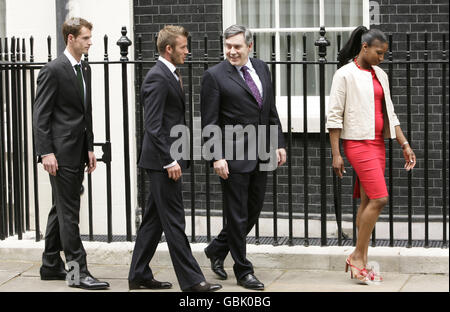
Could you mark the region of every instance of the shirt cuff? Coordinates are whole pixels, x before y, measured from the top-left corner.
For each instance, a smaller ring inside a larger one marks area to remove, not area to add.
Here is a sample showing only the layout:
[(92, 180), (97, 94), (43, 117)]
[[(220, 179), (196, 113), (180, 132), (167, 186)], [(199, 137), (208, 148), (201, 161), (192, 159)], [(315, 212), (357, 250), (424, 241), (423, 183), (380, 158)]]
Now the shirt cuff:
[(172, 167), (176, 165), (177, 163), (176, 159), (174, 162), (170, 163), (170, 164), (163, 167), (165, 169), (171, 168)]
[(47, 153), (49, 154), (40, 155), (41, 158), (49, 155), (53, 155), (55, 153)]

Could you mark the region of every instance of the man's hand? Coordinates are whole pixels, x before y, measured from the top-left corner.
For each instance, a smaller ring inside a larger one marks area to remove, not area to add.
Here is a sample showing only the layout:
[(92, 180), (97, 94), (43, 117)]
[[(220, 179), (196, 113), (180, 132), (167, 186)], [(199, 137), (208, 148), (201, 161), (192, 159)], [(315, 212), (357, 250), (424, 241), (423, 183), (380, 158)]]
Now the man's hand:
[(169, 178), (174, 180), (175, 182), (179, 180), (180, 179), (182, 175), (182, 171), (180, 166), (177, 162), (177, 164), (171, 167), (166, 169), (168, 173)]
[(283, 148), (277, 149), (277, 155), (278, 167), (279, 167), (286, 163), (286, 158), (287, 160), (286, 154), (286, 150)]
[(96, 168), (96, 163), (97, 163), (95, 154), (94, 153), (94, 152), (89, 151), (88, 154), (89, 160), (89, 164), (87, 166), (86, 172), (89, 174), (93, 172)]
[(44, 168), (50, 175), (55, 176), (58, 170), (58, 163), (54, 154), (52, 153), (41, 157), (43, 158), (42, 159), (42, 163)]
[(222, 160), (215, 161), (213, 164), (214, 169), (217, 175), (218, 175), (223, 179), (225, 180), (228, 179), (229, 172), (228, 167), (227, 161), (224, 159), (220, 159)]

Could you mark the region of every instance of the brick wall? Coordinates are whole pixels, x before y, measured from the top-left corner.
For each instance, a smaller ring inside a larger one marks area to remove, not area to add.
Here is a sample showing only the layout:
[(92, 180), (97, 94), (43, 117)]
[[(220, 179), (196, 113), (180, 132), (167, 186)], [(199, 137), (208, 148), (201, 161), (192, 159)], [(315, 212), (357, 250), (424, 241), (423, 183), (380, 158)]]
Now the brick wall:
[[(154, 44), (154, 36), (166, 23), (184, 25), (192, 35), (192, 54), (194, 59), (202, 60), (204, 51), (203, 36), (207, 33), (209, 40), (208, 50), (211, 59), (217, 60), (220, 52), (219, 36), (222, 30), (222, 0), (189, 0), (135, 0), (135, 34), (143, 34), (143, 55), (145, 60), (153, 59), (155, 51)], [(411, 60), (422, 59), (424, 54), (423, 37), (426, 30), (429, 36), (429, 58), (437, 60), (442, 58), (442, 33), (446, 33), (448, 43), (448, 0), (379, 0), (381, 17), (381, 25), (377, 26), (387, 33), (393, 35), (393, 59), (406, 59), (406, 32), (411, 32)], [(440, 65), (430, 65), (429, 80), (429, 175), (430, 213), (441, 215), (442, 211), (441, 110), (441, 76)], [(417, 167), (413, 173), (413, 213), (419, 216), (423, 215), (424, 207), (423, 157), (425, 148), (423, 143), (424, 117), (424, 95), (423, 65), (412, 65), (412, 137), (408, 138), (416, 152), (418, 159)], [(309, 161), (308, 165), (309, 183), (309, 213), (320, 213), (320, 155), (318, 134), (311, 134), (309, 138)], [(293, 166), (293, 212), (303, 212), (304, 193), (303, 176), (303, 135), (296, 132), (293, 136), (292, 162)], [(403, 168), (403, 158), (398, 144), (394, 142), (393, 158), (394, 198), (393, 215), (407, 214), (407, 175)], [(393, 100), (404, 132), (407, 132), (406, 115), (406, 96), (405, 65), (394, 67), (393, 92)], [(196, 175), (194, 187), (195, 191), (196, 209), (204, 209), (206, 205), (205, 164), (195, 161), (194, 166)], [(288, 189), (287, 166), (278, 169), (278, 212), (288, 212)], [(352, 170), (346, 161), (347, 175), (342, 182), (342, 197), (343, 213), (352, 213)], [(330, 151), (327, 147), (327, 212), (334, 216), (334, 205)], [(204, 66), (194, 66), (193, 89), (194, 114), (199, 117), (199, 102), (200, 80)], [(221, 210), (222, 206), (221, 191), (218, 179), (211, 170), (211, 208)], [(183, 180), (183, 193), (186, 209), (190, 209), (191, 178), (189, 172), (185, 172)], [(269, 175), (264, 211), (272, 211), (272, 174)], [(188, 74), (185, 66), (182, 70), (183, 75)]]

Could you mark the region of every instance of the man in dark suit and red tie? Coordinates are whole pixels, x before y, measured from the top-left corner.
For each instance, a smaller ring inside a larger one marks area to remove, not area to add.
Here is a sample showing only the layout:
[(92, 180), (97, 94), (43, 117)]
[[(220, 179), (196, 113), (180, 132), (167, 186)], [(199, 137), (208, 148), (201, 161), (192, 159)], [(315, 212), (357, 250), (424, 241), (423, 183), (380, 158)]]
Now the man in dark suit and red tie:
[(87, 54), (89, 49), (92, 44), (91, 39), (92, 24), (81, 18), (71, 18), (63, 24), (62, 31), (66, 46), (64, 53), (53, 61), (45, 65), (39, 72), (33, 116), (33, 124), (36, 152), (45, 170), (49, 173), (52, 190), (53, 204), (48, 217), (45, 239), (45, 249), (43, 254), (40, 275), (42, 280), (66, 280), (65, 266), (59, 252), (63, 250), (67, 262), (72, 264), (75, 271), (71, 273), (75, 280), (69, 279), (69, 286), (78, 287), (85, 289), (105, 289), (109, 287), (108, 282), (99, 281), (90, 274), (87, 268), (86, 254), (81, 241), (79, 229), (80, 191), (86, 165), (88, 173), (92, 173), (96, 168), (96, 159), (93, 148), (92, 112), (91, 97), (91, 70), (89, 64), (81, 60), (83, 54)]
[[(260, 60), (248, 57), (253, 45), (251, 32), (245, 27), (240, 25), (233, 25), (226, 29), (224, 33), (226, 59), (205, 72), (202, 80), (201, 105), (202, 128), (216, 126), (222, 130), (222, 145), (226, 148), (233, 145), (234, 152), (214, 150), (213, 161), (214, 170), (220, 177), (224, 198), (224, 213), (227, 219), (227, 224), (215, 239), (205, 249), (206, 256), (210, 259), (212, 268), (221, 280), (228, 278), (222, 264), (229, 251), (235, 263), (233, 268), (238, 284), (249, 289), (264, 290), (264, 284), (255, 277), (252, 263), (246, 258), (246, 237), (256, 223), (263, 206), (267, 177), (267, 170), (262, 169), (262, 155), (258, 147), (257, 155), (252, 155), (250, 148), (240, 151), (238, 141), (242, 141), (243, 136), (227, 135), (227, 128), (239, 126), (246, 129), (254, 128), (257, 133), (265, 125), (268, 133), (271, 126), (276, 128), (275, 142), (265, 142), (274, 145), (277, 161), (274, 167), (283, 165), (286, 161), (286, 153), (281, 125), (276, 108), (270, 73), (267, 64)], [(252, 141), (257, 137), (249, 135), (243, 141), (243, 146), (254, 146), (260, 144)], [(234, 157), (235, 153), (240, 154), (244, 158)], [(213, 138), (205, 136), (205, 141)], [(263, 135), (266, 139), (270, 136)]]
[(167, 25), (158, 34), (157, 45), (160, 56), (157, 62), (147, 74), (141, 87), (141, 102), (144, 106), (144, 136), (141, 153), (138, 165), (146, 170), (150, 180), (150, 187), (141, 225), (138, 231), (128, 279), (130, 289), (163, 289), (172, 288), (172, 283), (156, 281), (149, 265), (164, 231), (165, 236), (176, 275), (182, 290), (194, 292), (208, 292), (220, 289), (221, 285), (208, 283), (192, 253), (185, 231), (185, 216), (182, 197), (182, 169), (189, 167), (189, 161), (182, 158), (174, 159), (170, 152), (172, 144), (181, 137), (171, 137), (171, 129), (185, 124), (185, 99), (181, 75), (175, 65), (183, 64), (188, 53), (187, 44), (188, 33), (183, 27)]

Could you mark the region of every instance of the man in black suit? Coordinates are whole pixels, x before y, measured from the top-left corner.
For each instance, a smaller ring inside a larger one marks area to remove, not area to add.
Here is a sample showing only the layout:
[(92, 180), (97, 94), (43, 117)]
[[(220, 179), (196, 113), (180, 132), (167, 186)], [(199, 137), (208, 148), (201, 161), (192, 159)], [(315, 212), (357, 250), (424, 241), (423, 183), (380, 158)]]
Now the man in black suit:
[[(171, 155), (171, 146), (180, 137), (171, 137), (171, 129), (185, 124), (185, 99), (183, 90), (182, 79), (176, 65), (183, 64), (188, 53), (187, 44), (188, 33), (183, 27), (167, 25), (158, 34), (157, 45), (160, 56), (158, 60), (146, 76), (141, 89), (141, 102), (144, 106), (145, 121), (144, 126), (145, 130), (141, 153), (138, 165), (146, 170), (150, 180), (150, 187), (142, 222), (138, 231), (129, 274), (129, 289), (147, 288), (154, 289), (172, 288), (171, 283), (155, 281), (149, 265), (164, 231), (171, 258), (180, 287), (184, 291), (193, 291), (197, 292), (214, 291), (220, 289), (221, 285), (207, 283), (197, 262), (194, 258), (185, 231), (185, 216), (182, 198), (182, 169), (189, 167), (189, 162), (185, 159)], [(184, 152), (189, 155), (189, 150)]]
[(91, 39), (92, 24), (81, 18), (71, 18), (63, 24), (62, 30), (66, 46), (64, 53), (41, 69), (37, 81), (37, 89), (33, 115), (33, 125), (36, 151), (38, 159), (49, 174), (52, 190), (53, 204), (48, 217), (42, 265), (40, 269), (41, 280), (66, 280), (65, 266), (59, 252), (63, 249), (67, 263), (75, 269), (67, 275), (69, 286), (87, 289), (105, 289), (109, 287), (108, 283), (97, 280), (89, 272), (87, 268), (86, 255), (80, 236), (79, 228), (80, 190), (86, 165), (88, 173), (92, 173), (96, 168), (96, 160), (93, 149), (92, 111), (91, 100), (91, 70), (89, 64), (81, 60), (82, 55), (87, 53), (92, 44)]
[[(233, 25), (224, 31), (226, 59), (205, 72), (202, 80), (201, 101), (202, 128), (216, 126), (222, 130), (222, 144), (225, 149), (224, 153), (215, 148), (212, 157), (214, 170), (220, 177), (224, 198), (224, 213), (227, 219), (227, 224), (217, 237), (205, 249), (206, 256), (210, 259), (213, 271), (222, 279), (227, 279), (227, 274), (222, 266), (229, 250), (235, 263), (233, 268), (238, 284), (249, 289), (264, 290), (264, 285), (255, 277), (252, 264), (246, 257), (246, 237), (257, 221), (263, 205), (267, 178), (267, 169), (263, 169), (263, 156), (266, 152), (254, 135), (228, 135), (227, 128), (236, 126), (247, 129), (254, 129), (253, 133), (257, 133), (259, 137), (267, 140), (271, 137), (272, 142), (266, 142), (266, 148), (270, 144), (275, 145), (272, 150), (277, 156), (272, 170), (286, 162), (286, 155), (282, 130), (275, 104), (269, 69), (263, 61), (248, 57), (253, 45), (251, 32), (243, 26)], [(268, 127), (263, 135), (260, 126), (275, 127), (275, 135), (270, 137)], [(244, 146), (249, 146), (243, 151), (239, 150), (239, 141), (243, 139)], [(258, 146), (256, 155), (252, 155), (250, 146)], [(230, 145), (241, 158), (226, 150)], [(213, 138), (205, 136), (206, 141)]]

